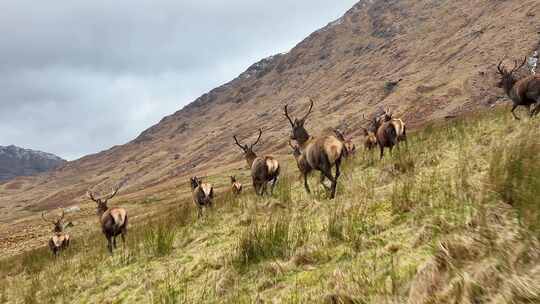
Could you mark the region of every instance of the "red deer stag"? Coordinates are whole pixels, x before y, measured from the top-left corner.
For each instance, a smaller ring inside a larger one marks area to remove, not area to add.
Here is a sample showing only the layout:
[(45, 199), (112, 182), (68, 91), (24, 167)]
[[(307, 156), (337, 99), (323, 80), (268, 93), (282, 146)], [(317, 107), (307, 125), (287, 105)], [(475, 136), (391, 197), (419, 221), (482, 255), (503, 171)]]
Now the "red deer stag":
[(271, 191), (271, 196), (280, 173), (280, 169), (279, 162), (271, 156), (258, 157), (253, 150), (253, 148), (259, 141), (262, 135), (262, 130), (259, 128), (259, 135), (256, 141), (249, 146), (247, 145), (241, 145), (237, 139), (236, 135), (232, 136), (235, 142), (242, 150), (248, 166), (251, 170), (252, 181), (254, 189), (257, 195), (261, 195), (267, 194), (267, 186), (268, 182), (272, 182)]
[(87, 191), (87, 196), (97, 204), (97, 214), (99, 218), (103, 234), (104, 234), (108, 242), (108, 249), (111, 254), (113, 253), (113, 248), (116, 249), (116, 236), (121, 235), (123, 244), (125, 244), (125, 238), (127, 234), (128, 222), (128, 217), (127, 212), (124, 208), (116, 207), (109, 208), (107, 204), (109, 200), (113, 198), (118, 192), (125, 182), (124, 181), (114, 188), (110, 194), (99, 198), (90, 190)]
[(201, 179), (195, 176), (191, 178), (191, 182), (192, 196), (194, 204), (198, 207), (198, 217), (200, 218), (202, 215), (202, 211), (203, 207), (212, 207), (213, 203), (214, 193), (212, 184), (207, 183), (203, 183)]
[(70, 239), (70, 235), (64, 231), (67, 228), (74, 225), (70, 222), (64, 223), (63, 219), (65, 214), (63, 209), (62, 214), (58, 219), (54, 220), (50, 220), (45, 217), (45, 211), (41, 215), (43, 220), (48, 223), (52, 223), (54, 226), (53, 232), (53, 236), (49, 240), (48, 244), (51, 251), (55, 257), (62, 251), (69, 247)]
[(231, 180), (231, 188), (232, 192), (234, 195), (238, 195), (241, 194), (242, 190), (242, 184), (239, 182), (237, 180), (235, 176), (230, 176)]
[[(284, 105), (284, 114), (290, 123), (292, 128), (292, 132), (291, 139), (296, 141), (299, 145), (302, 154), (310, 168), (321, 172), (321, 182), (327, 177), (331, 182), (331, 189), (330, 199), (335, 198), (337, 183), (340, 174), (340, 168), (341, 162), (346, 153), (343, 142), (334, 135), (329, 135), (317, 137), (313, 137), (309, 135), (304, 126), (307, 119), (312, 110), (314, 102), (310, 98), (310, 106), (308, 112), (300, 119), (291, 119), (288, 113), (288, 105)], [(306, 191), (309, 193), (311, 192), (307, 181), (308, 173), (304, 173), (304, 183)], [(336, 166), (336, 171), (334, 176), (332, 176), (332, 167)]]
[(405, 125), (401, 119), (394, 119), (390, 111), (388, 110), (384, 110), (383, 114), (374, 118), (372, 122), (375, 131), (375, 135), (380, 151), (380, 159), (382, 159), (384, 155), (384, 148), (389, 148), (391, 154), (394, 147), (401, 141), (406, 141), (406, 132)]
[(390, 112), (390, 109), (386, 109), (385, 111), (384, 109), (384, 114), (382, 115), (382, 119), (386, 122), (390, 122), (394, 127), (396, 131), (398, 143), (404, 141), (406, 142), (407, 138), (406, 131), (406, 126), (402, 119), (393, 117), (393, 113)]
[(526, 58), (520, 65), (518, 61), (514, 61), (514, 66), (510, 71), (501, 66), (503, 61), (498, 64), (497, 68), (501, 78), (500, 82), (496, 86), (500, 88), (503, 88), (508, 97), (512, 100), (513, 104), (511, 112), (515, 119), (519, 120), (520, 119), (514, 112), (518, 106), (522, 106), (528, 108), (530, 117), (537, 115), (540, 110), (540, 75), (531, 75), (518, 80), (514, 73), (526, 64)]

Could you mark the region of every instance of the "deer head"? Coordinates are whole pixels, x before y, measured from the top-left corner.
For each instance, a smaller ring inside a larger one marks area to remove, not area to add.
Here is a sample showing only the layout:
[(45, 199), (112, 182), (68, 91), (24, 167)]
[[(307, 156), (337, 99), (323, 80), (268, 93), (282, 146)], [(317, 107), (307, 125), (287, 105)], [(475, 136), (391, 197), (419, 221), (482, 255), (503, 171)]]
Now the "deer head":
[(111, 193), (107, 195), (100, 197), (98, 197), (95, 193), (90, 190), (87, 191), (87, 197), (94, 201), (97, 205), (96, 211), (98, 215), (103, 214), (106, 210), (107, 212), (108, 208), (107, 204), (109, 200), (113, 198), (124, 184), (127, 180), (123, 180), (123, 181), (113, 188)]
[(46, 218), (45, 213), (43, 211), (41, 215), (43, 220), (48, 223), (52, 223), (54, 225), (54, 229), (52, 230), (56, 233), (59, 233), (64, 231), (64, 229), (73, 225), (71, 222), (65, 223), (65, 225), (63, 221), (65, 213), (63, 209), (60, 217), (55, 220), (51, 220)]
[(288, 105), (284, 105), (284, 114), (290, 123), (292, 128), (292, 134), (290, 138), (293, 140), (295, 140), (301, 144), (305, 142), (309, 139), (309, 135), (304, 126), (307, 119), (312, 110), (314, 103), (310, 97), (310, 106), (306, 114), (300, 119), (296, 118), (292, 119), (288, 113)]
[(292, 141), (289, 141), (289, 145), (292, 149), (293, 151), (293, 155), (295, 158), (296, 159), (301, 156), (302, 153), (300, 147), (297, 145), (292, 143)]
[(500, 61), (498, 65), (497, 66), (498, 73), (500, 74), (501, 78), (499, 82), (497, 83), (497, 87), (502, 88), (508, 93), (517, 81), (515, 76), (514, 73), (520, 69), (525, 65), (527, 59), (526, 56), (521, 64), (520, 64), (518, 60), (514, 60), (514, 67), (510, 70), (505, 69), (502, 65), (504, 59)]
[(230, 176), (231, 182), (231, 184), (233, 184), (237, 182), (237, 180), (235, 176)]
[(247, 162), (249, 167), (250, 167), (257, 156), (254, 152), (253, 149), (255, 145), (257, 145), (262, 135), (262, 129), (259, 129), (259, 135), (257, 139), (251, 145), (243, 144), (245, 145), (240, 144), (235, 134), (233, 137), (234, 141), (235, 141), (236, 145), (242, 149), (244, 156)]
[(191, 185), (191, 189), (193, 190), (197, 188), (202, 182), (203, 181), (199, 178), (195, 176), (193, 177), (191, 177), (190, 181)]

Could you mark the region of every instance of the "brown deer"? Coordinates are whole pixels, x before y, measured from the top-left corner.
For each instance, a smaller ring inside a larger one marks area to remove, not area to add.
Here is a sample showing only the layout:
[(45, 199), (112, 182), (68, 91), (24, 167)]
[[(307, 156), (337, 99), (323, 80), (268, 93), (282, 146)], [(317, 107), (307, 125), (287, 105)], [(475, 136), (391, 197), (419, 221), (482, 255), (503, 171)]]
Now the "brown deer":
[(516, 120), (520, 119), (514, 112), (518, 106), (522, 106), (528, 108), (530, 117), (536, 116), (540, 110), (540, 75), (533, 75), (527, 76), (518, 80), (514, 73), (526, 64), (526, 58), (520, 65), (518, 60), (514, 61), (514, 66), (510, 71), (501, 66), (503, 61), (498, 64), (497, 68), (501, 78), (500, 82), (496, 86), (500, 88), (503, 88), (508, 97), (512, 100), (513, 104), (511, 111), (512, 114)]
[(50, 220), (45, 217), (45, 211), (41, 215), (43, 220), (48, 223), (52, 223), (54, 226), (53, 232), (53, 236), (49, 240), (48, 245), (52, 253), (56, 257), (62, 251), (69, 247), (70, 239), (70, 235), (64, 230), (74, 225), (70, 222), (64, 223), (64, 217), (65, 213), (62, 208), (62, 213), (60, 217), (55, 220)]
[(356, 146), (353, 142), (351, 138), (345, 136), (340, 130), (336, 129), (333, 130), (336, 136), (344, 145), (345, 152), (344, 155), (345, 158), (349, 158), (353, 157), (356, 153)]
[(384, 109), (384, 114), (382, 115), (382, 119), (386, 122), (390, 122), (394, 127), (396, 131), (398, 142), (407, 141), (406, 126), (402, 119), (393, 117), (393, 113), (391, 113), (389, 108), (385, 110)]
[(195, 176), (191, 178), (191, 184), (192, 196), (194, 204), (198, 207), (198, 217), (201, 218), (202, 214), (203, 207), (212, 207), (213, 203), (214, 193), (212, 184), (202, 182), (202, 179)]
[[(298, 145), (294, 144), (290, 141), (289, 140), (289, 145), (292, 149), (295, 160), (300, 173), (300, 177), (305, 179), (304, 180), (304, 185), (306, 189), (309, 189), (309, 185), (307, 183), (307, 178), (304, 177), (308, 176), (312, 171), (312, 169), (307, 161), (306, 157), (305, 156)], [(323, 182), (324, 180), (324, 174), (321, 174), (321, 183), (326, 187)]]
[[(329, 135), (317, 137), (313, 137), (309, 135), (304, 126), (307, 119), (312, 110), (314, 102), (310, 98), (310, 106), (307, 113), (300, 119), (291, 119), (288, 113), (288, 105), (284, 105), (284, 114), (290, 123), (292, 128), (292, 132), (291, 139), (298, 143), (303, 156), (311, 169), (322, 172), (321, 181), (327, 178), (331, 181), (330, 196), (331, 199), (335, 198), (337, 183), (340, 174), (340, 168), (341, 162), (346, 153), (344, 145), (342, 141), (334, 135)], [(304, 183), (306, 191), (309, 193), (311, 192), (307, 181), (308, 173), (304, 173)], [(336, 172), (334, 176), (332, 174), (332, 167), (336, 166)]]
[(239, 146), (242, 150), (248, 166), (251, 170), (252, 181), (254, 189), (257, 195), (261, 195), (267, 194), (267, 184), (272, 181), (271, 191), (271, 195), (273, 195), (273, 191), (280, 173), (280, 169), (279, 162), (271, 156), (258, 157), (253, 150), (253, 148), (259, 141), (262, 135), (262, 130), (259, 128), (259, 135), (256, 141), (249, 146), (240, 144), (235, 134), (233, 138), (237, 146)]
[(235, 176), (230, 176), (231, 180), (231, 188), (232, 192), (234, 195), (238, 195), (241, 194), (242, 190), (242, 184), (239, 182), (237, 180)]
[(377, 140), (375, 132), (376, 132), (372, 123), (372, 122), (365, 118), (365, 116), (363, 113), (362, 117), (364, 121), (368, 121), (371, 125), (367, 128), (361, 127), (362, 130), (365, 138), (364, 141), (364, 148), (367, 150), (373, 150), (377, 145)]
[(113, 248), (117, 249), (116, 240), (117, 235), (121, 235), (123, 244), (125, 244), (125, 238), (127, 234), (128, 222), (128, 217), (127, 212), (124, 208), (116, 207), (109, 208), (107, 204), (109, 200), (113, 198), (118, 192), (125, 182), (124, 181), (114, 188), (110, 194), (99, 198), (90, 190), (87, 191), (87, 196), (97, 204), (97, 215), (99, 218), (103, 234), (104, 234), (108, 242), (108, 249), (111, 254), (113, 253)]

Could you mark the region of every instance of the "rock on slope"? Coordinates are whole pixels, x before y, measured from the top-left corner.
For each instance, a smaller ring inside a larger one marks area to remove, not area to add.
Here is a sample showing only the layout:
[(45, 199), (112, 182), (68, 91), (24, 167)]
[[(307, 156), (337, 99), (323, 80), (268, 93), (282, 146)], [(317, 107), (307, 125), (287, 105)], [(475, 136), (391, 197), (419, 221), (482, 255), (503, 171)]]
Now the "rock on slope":
[[(354, 135), (359, 135), (359, 114), (371, 114), (381, 106), (389, 106), (413, 127), (451, 115), (458, 115), (492, 105), (503, 92), (494, 89), (496, 63), (504, 56), (524, 56), (538, 45), (540, 25), (540, 3), (535, 0), (478, 0), (361, 0), (340, 19), (316, 31), (287, 53), (261, 60), (235, 79), (205, 94), (181, 110), (167, 117), (131, 142), (70, 163), (49, 176), (22, 180), (17, 187), (0, 186), (0, 207), (9, 201), (41, 208), (49, 208), (80, 200), (88, 186), (104, 184), (126, 176), (131, 177), (126, 192), (151, 192), (183, 182), (188, 174), (202, 173), (240, 166), (241, 158), (231, 139), (233, 132), (242, 138), (254, 135), (259, 127), (264, 130), (261, 150), (274, 153), (285, 152), (288, 127), (281, 108), (287, 102), (293, 103), (291, 110), (295, 114), (306, 109), (305, 95), (313, 97), (317, 104), (306, 126), (315, 133), (328, 126), (342, 126)], [(390, 91), (384, 89), (386, 82), (401, 79), (400, 85)]]
[(0, 146), (0, 181), (8, 180), (18, 176), (27, 176), (45, 172), (57, 168), (65, 163), (66, 161), (59, 157), (49, 153), (20, 148), (12, 145), (8, 146)]

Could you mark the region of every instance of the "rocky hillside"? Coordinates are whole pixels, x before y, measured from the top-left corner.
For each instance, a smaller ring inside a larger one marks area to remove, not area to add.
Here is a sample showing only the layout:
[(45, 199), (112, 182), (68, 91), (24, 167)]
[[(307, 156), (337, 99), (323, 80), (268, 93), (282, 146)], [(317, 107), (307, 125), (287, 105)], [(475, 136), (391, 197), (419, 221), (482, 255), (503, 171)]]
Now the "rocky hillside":
[(20, 176), (28, 176), (48, 171), (57, 168), (65, 163), (66, 161), (55, 155), (48, 153), (21, 148), (16, 146), (11, 145), (9, 146), (0, 146), (0, 181), (8, 180)]
[[(316, 31), (288, 52), (265, 59), (255, 64), (237, 78), (205, 94), (181, 110), (165, 118), (161, 122), (145, 131), (132, 142), (75, 161), (48, 175), (27, 179), (17, 179), (0, 187), (0, 207), (15, 201), (18, 209), (5, 209), (0, 218), (7, 214), (11, 216), (20, 210), (40, 210), (80, 202), (88, 186), (104, 186), (127, 176), (129, 181), (124, 193), (157, 192), (185, 184), (188, 174), (209, 174), (219, 171), (242, 168), (241, 156), (233, 144), (231, 135), (236, 134), (243, 139), (254, 136), (259, 127), (265, 131), (258, 151), (279, 154), (288, 153), (286, 140), (289, 130), (281, 109), (285, 103), (291, 103), (291, 111), (295, 114), (305, 111), (307, 95), (317, 102), (307, 126), (313, 133), (330, 126), (344, 127), (352, 136), (359, 136), (360, 114), (370, 115), (382, 106), (389, 106), (413, 128), (429, 122), (491, 106), (501, 100), (502, 91), (494, 88), (496, 78), (495, 65), (500, 59), (524, 56), (538, 46), (540, 27), (540, 3), (535, 0), (481, 0), (477, 1), (459, 0), (362, 0), (337, 20)], [(402, 78), (397, 86), (388, 85)]]

